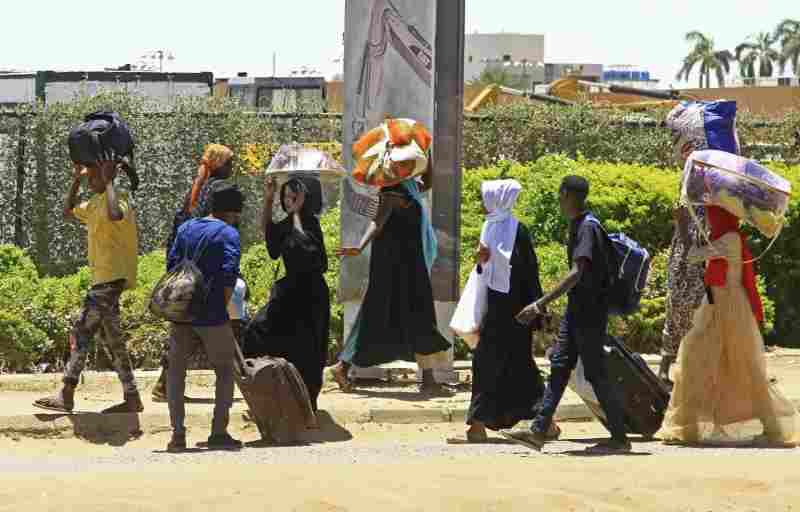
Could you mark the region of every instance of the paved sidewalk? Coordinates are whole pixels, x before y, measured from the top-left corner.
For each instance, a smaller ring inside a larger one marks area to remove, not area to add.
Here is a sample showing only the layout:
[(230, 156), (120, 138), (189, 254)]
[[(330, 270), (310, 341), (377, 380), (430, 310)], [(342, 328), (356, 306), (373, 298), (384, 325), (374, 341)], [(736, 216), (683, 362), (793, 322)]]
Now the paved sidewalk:
[[(145, 412), (139, 415), (100, 415), (100, 411), (120, 400), (123, 393), (114, 372), (86, 372), (83, 381), (76, 394), (76, 412), (69, 415), (48, 412), (32, 407), (33, 400), (54, 392), (60, 384), (60, 375), (0, 375), (0, 435), (23, 437), (82, 437), (128, 435), (135, 432), (156, 433), (170, 430), (167, 404), (151, 402), (150, 392), (158, 376), (158, 371), (139, 371), (137, 377), (145, 403)], [(448, 397), (426, 398), (420, 396), (414, 384), (415, 365), (402, 363), (389, 365), (393, 379), (389, 382), (364, 382), (352, 393), (340, 393), (333, 384), (320, 396), (320, 408), (326, 412), (325, 420), (341, 425), (359, 423), (413, 424), (463, 422), (469, 403), (469, 362), (460, 362), (456, 365), (461, 382)], [(189, 376), (186, 394), (194, 399), (187, 405), (187, 426), (207, 430), (212, 414), (214, 374), (210, 371), (193, 371)], [(800, 405), (800, 350), (779, 350), (768, 355), (769, 370), (783, 392)], [(585, 421), (593, 418), (588, 409), (576, 395), (568, 390), (556, 416), (558, 420)], [(246, 407), (237, 390), (237, 400), (231, 414), (232, 428), (252, 428), (243, 417)], [(541, 369), (547, 372), (549, 364), (544, 360), (537, 360)], [(657, 366), (659, 357), (646, 357), (649, 364)]]

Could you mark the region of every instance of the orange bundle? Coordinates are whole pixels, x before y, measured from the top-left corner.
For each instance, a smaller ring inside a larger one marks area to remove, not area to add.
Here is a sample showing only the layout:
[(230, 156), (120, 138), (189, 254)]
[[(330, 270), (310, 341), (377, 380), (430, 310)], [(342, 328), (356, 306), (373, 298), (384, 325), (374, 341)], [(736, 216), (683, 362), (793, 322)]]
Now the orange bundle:
[(389, 119), (380, 126), (364, 134), (353, 146), (355, 165), (352, 175), (356, 181), (370, 186), (381, 187), (392, 186), (411, 178), (424, 174), (428, 170), (429, 152), (432, 140), (431, 134), (421, 123), (408, 119)]

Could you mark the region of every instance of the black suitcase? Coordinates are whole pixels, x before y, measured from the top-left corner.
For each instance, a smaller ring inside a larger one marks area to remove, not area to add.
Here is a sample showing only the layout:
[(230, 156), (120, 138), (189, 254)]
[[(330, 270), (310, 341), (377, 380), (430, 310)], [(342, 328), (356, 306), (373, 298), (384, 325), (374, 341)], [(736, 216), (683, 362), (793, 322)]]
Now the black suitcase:
[[(612, 386), (616, 387), (621, 396), (625, 417), (625, 423), (628, 433), (641, 435), (649, 439), (661, 426), (670, 398), (670, 393), (667, 387), (649, 367), (640, 355), (632, 352), (618, 339), (609, 336), (605, 349), (605, 364)], [(589, 397), (571, 385), (571, 387), (582, 399), (601, 423), (607, 427), (605, 415), (594, 397)]]

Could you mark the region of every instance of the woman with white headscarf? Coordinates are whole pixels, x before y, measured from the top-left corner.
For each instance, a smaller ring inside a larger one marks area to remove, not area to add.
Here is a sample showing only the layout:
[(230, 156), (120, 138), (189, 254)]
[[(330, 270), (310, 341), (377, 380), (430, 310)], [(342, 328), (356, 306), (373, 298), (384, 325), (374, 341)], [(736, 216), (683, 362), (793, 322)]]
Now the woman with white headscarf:
[(544, 383), (531, 351), (532, 328), (539, 326), (523, 325), (515, 321), (515, 316), (528, 304), (539, 299), (543, 294), (539, 276), (538, 262), (530, 235), (526, 227), (513, 216), (512, 211), (522, 187), (515, 180), (484, 181), (481, 188), (485, 217), (477, 256), (480, 279), (487, 288), (487, 307), (480, 331), (480, 339), (473, 354), (471, 402), (467, 417), (467, 442), (481, 442), (487, 439), (486, 429), (497, 430), (511, 428), (523, 419), (532, 419), (535, 415), (534, 408), (544, 393)]

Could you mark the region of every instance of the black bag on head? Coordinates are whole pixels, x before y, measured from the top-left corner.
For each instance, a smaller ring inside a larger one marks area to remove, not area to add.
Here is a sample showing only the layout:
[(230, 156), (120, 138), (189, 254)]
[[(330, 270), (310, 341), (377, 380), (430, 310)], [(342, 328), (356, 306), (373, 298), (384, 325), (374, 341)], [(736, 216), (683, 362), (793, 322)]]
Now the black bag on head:
[(130, 179), (131, 185), (131, 190), (135, 191), (139, 184), (139, 179), (134, 166), (134, 152), (135, 142), (128, 126), (117, 112), (98, 111), (85, 116), (84, 122), (71, 131), (68, 138), (68, 143), (71, 161), (80, 164), (89, 165), (99, 161), (107, 161), (111, 160), (119, 163)]

